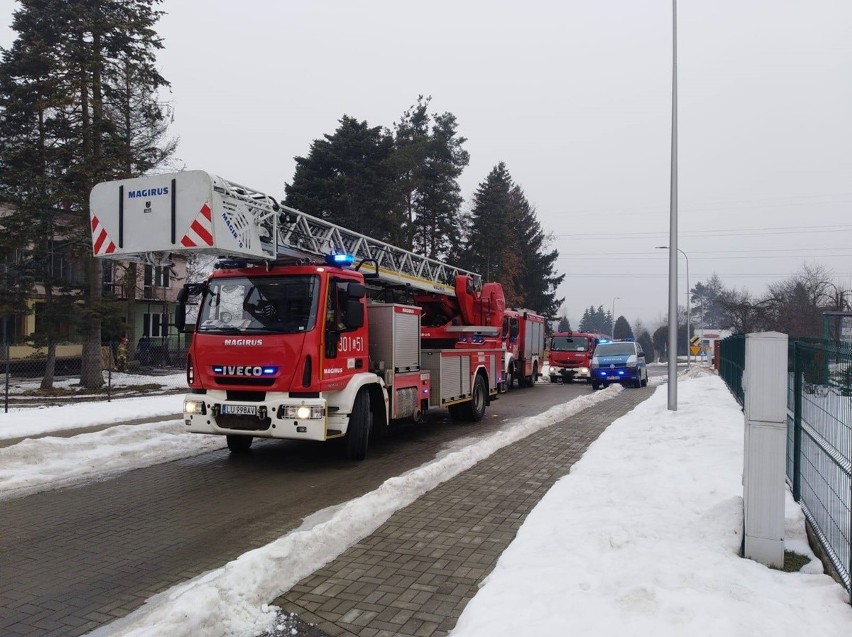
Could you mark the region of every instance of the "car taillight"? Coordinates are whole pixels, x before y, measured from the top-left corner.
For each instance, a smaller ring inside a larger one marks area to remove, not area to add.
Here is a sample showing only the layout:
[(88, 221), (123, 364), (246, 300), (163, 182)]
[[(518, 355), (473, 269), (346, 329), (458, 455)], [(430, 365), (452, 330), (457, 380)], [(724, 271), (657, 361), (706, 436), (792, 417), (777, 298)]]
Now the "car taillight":
[(186, 372), (187, 384), (191, 386), (194, 382), (194, 368), (191, 356), (187, 356), (187, 365)]

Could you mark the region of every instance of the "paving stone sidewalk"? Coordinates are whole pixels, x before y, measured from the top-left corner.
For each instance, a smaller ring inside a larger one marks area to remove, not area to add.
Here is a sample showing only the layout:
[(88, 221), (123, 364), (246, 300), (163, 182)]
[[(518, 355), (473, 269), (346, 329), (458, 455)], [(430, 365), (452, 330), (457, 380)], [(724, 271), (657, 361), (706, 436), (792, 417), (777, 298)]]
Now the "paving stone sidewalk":
[(617, 396), (502, 449), (470, 469), (444, 483), (395, 514), (376, 531), (272, 602), (284, 611), (275, 634), (308, 637), (356, 636), (361, 637), (434, 637), (446, 635), (454, 626), (464, 608), (514, 537), (527, 515), (554, 483), (564, 475), (608, 425), (651, 395), (652, 388), (624, 390)]

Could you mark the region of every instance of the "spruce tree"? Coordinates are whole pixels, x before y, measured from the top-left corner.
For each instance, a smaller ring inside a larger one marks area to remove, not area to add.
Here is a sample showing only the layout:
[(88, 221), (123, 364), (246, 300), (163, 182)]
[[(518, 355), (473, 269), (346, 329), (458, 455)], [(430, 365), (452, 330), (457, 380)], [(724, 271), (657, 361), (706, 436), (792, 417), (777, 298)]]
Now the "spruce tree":
[[(100, 351), (102, 318), (108, 313), (102, 302), (102, 263), (92, 256), (88, 201), (91, 188), (99, 181), (132, 176), (157, 164), (172, 151), (160, 145), (165, 116), (157, 101), (159, 90), (169, 85), (155, 68), (155, 51), (163, 46), (153, 28), (162, 13), (154, 8), (161, 0), (23, 0), (13, 16), (12, 29), (19, 34), (11, 48), (0, 55), (0, 191), (15, 213), (33, 219), (32, 233), (19, 237), (21, 248), (38, 245), (38, 234), (55, 247), (55, 237), (70, 238), (70, 250), (84, 262), (85, 280), (80, 297), (83, 302), (81, 327), (84, 335), (81, 384), (90, 389), (103, 385)], [(54, 281), (46, 280), (48, 302), (53, 294)]]
[(419, 203), (413, 223), (413, 251), (433, 259), (446, 259), (454, 242), (455, 229), (462, 201), (458, 179), (469, 160), (469, 153), (461, 147), (466, 139), (457, 135), (457, 124), (455, 116), (450, 113), (435, 114), (427, 148), (426, 160), (422, 167), (421, 189)]
[(565, 278), (565, 274), (557, 275), (555, 271), (555, 263), (559, 256), (557, 250), (547, 250), (550, 239), (545, 235), (537, 218), (535, 211), (519, 186), (515, 186), (512, 193), (515, 201), (516, 224), (515, 228), (516, 250), (519, 257), (518, 262), (519, 273), (516, 278), (515, 288), (519, 290), (522, 304), (527, 307), (534, 308), (545, 316), (554, 317), (564, 300), (555, 297), (556, 290)]
[(285, 202), (288, 206), (378, 240), (390, 240), (392, 232), (388, 219), (391, 203), (392, 174), (389, 161), (393, 148), (392, 135), (382, 127), (370, 127), (367, 122), (344, 115), (334, 133), (313, 141), (307, 157), (295, 157), (296, 167), (292, 183), (285, 185)]

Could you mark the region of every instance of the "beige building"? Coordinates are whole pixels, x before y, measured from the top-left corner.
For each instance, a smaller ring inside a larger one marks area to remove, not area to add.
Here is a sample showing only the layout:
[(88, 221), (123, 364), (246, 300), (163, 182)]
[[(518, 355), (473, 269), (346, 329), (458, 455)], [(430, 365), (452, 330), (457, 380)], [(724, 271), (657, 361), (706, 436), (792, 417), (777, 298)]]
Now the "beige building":
[[(177, 333), (173, 325), (174, 310), (177, 293), (187, 278), (187, 261), (181, 257), (175, 257), (169, 267), (137, 264), (134, 284), (129, 281), (132, 271), (127, 263), (103, 260), (103, 292), (105, 301), (116, 303), (117, 322), (103, 325), (102, 337), (105, 343), (127, 336), (131, 359), (138, 352), (143, 364), (175, 363), (170, 355), (186, 348), (185, 336)], [(6, 317), (0, 317), (0, 330), (8, 343), (10, 360), (40, 359), (46, 356), (45, 348), (37, 348), (27, 342), (27, 338), (42, 331), (47, 300), (47, 291), (43, 282), (36, 281), (22, 308), (14, 308)], [(50, 243), (49, 266), (52, 278), (66, 282), (69, 287), (81, 286), (86, 282), (83, 261), (72, 253), (70, 240), (58, 239)], [(68, 317), (59, 321), (58, 329), (57, 360), (69, 360), (79, 358), (82, 351), (82, 341), (79, 328), (70, 311)], [(27, 255), (18, 253), (5, 256), (5, 267), (13, 268)], [(53, 296), (80, 294), (53, 288)]]

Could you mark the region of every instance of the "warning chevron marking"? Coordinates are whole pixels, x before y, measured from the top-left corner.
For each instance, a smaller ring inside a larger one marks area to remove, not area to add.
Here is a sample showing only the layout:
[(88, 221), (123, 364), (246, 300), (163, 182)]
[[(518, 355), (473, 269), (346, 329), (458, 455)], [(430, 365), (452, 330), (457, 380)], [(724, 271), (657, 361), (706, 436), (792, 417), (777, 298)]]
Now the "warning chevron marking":
[(184, 247), (197, 247), (201, 245), (213, 246), (212, 221), (212, 214), (209, 206), (205, 204), (191, 224), (189, 229), (180, 242)]
[(91, 221), (91, 226), (93, 241), (93, 254), (96, 256), (113, 253), (116, 248), (115, 244), (110, 240), (106, 230), (101, 226), (97, 217), (93, 215)]

